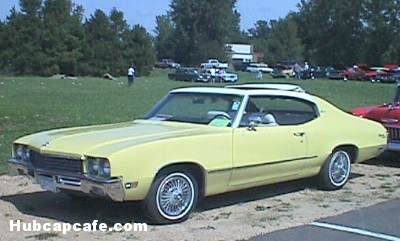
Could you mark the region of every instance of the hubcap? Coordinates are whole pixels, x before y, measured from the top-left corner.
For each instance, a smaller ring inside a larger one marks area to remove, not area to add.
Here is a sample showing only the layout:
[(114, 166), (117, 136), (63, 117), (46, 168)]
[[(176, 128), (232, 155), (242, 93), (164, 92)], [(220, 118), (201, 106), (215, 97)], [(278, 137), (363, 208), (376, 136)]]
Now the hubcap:
[(347, 180), (350, 172), (350, 158), (348, 154), (346, 152), (342, 151), (337, 151), (331, 158), (331, 160), (329, 168), (329, 176), (332, 183), (336, 186), (340, 186), (344, 184)]
[(158, 188), (157, 193), (156, 199), (157, 203), (157, 207), (161, 215), (168, 219), (174, 220), (182, 217), (186, 215), (190, 210), (193, 204), (194, 198), (194, 189), (192, 181), (189, 177), (182, 173), (173, 173), (166, 177), (161, 183)]

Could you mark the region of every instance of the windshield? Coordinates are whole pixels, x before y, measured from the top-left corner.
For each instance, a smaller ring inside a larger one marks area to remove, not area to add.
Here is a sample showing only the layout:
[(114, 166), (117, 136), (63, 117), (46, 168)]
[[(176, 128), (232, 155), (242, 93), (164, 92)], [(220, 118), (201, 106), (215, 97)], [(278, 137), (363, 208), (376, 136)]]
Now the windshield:
[(230, 126), (235, 119), (242, 102), (242, 96), (225, 94), (207, 93), (171, 93), (158, 104), (154, 108), (151, 112), (146, 115), (145, 119), (167, 121), (172, 121), (199, 124), (216, 124), (215, 120), (223, 121), (223, 126)]

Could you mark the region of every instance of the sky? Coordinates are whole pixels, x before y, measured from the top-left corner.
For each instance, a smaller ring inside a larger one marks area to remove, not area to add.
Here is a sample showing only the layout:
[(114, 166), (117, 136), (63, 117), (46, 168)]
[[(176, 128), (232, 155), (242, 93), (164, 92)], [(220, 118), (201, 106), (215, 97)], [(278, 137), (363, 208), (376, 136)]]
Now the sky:
[[(82, 5), (84, 7), (86, 17), (89, 17), (96, 9), (100, 9), (108, 13), (114, 6), (119, 10), (123, 11), (128, 23), (132, 25), (137, 24), (141, 24), (149, 31), (153, 32), (155, 24), (155, 17), (158, 15), (165, 14), (169, 7), (170, 0), (73, 0), (74, 3)], [(252, 27), (257, 20), (268, 20), (275, 19), (286, 16), (288, 12), (296, 10), (296, 5), (301, 1), (299, 0), (238, 0), (237, 9), (241, 15), (241, 28), (246, 30)], [(14, 6), (18, 7), (18, 0), (0, 0), (0, 19), (5, 20), (7, 15), (9, 15), (9, 10)]]

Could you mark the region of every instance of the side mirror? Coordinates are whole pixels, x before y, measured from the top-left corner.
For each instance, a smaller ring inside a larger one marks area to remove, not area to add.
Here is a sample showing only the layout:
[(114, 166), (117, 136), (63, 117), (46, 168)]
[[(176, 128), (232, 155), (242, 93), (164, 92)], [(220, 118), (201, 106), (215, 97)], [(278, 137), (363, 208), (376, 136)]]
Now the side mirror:
[(247, 129), (249, 131), (257, 131), (256, 127), (258, 126), (256, 122), (252, 121), (251, 121), (248, 126)]

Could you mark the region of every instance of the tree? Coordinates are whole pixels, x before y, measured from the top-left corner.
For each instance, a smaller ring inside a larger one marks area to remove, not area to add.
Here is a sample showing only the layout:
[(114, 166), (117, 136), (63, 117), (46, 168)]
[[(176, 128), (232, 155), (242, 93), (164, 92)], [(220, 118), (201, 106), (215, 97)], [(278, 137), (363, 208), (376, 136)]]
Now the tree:
[(113, 48), (114, 49), (110, 56), (110, 59), (112, 62), (110, 66), (112, 74), (120, 75), (125, 74), (126, 70), (128, 67), (128, 61), (124, 59), (124, 36), (129, 30), (129, 26), (125, 20), (123, 12), (117, 10), (114, 8), (111, 10), (110, 17), (112, 34), (113, 38), (111, 39)]
[(271, 31), (271, 29), (268, 21), (263, 20), (259, 20), (255, 23), (254, 27), (248, 30), (250, 37), (251, 41), (254, 46), (255, 51), (261, 53), (265, 56), (267, 55), (268, 45), (268, 41), (270, 37)]
[(249, 29), (249, 32), (255, 48), (256, 52), (261, 52), (264, 56), (264, 61), (268, 63), (278, 63), (283, 61), (294, 60), (298, 61), (303, 59), (303, 55), (304, 47), (298, 35), (298, 27), (292, 16), (288, 15), (285, 19), (273, 20), (269, 22), (261, 20), (257, 22), (253, 28)]
[(152, 44), (152, 40), (150, 35), (145, 28), (139, 25), (135, 25), (132, 29), (126, 32), (123, 39), (125, 52), (124, 54), (124, 58), (129, 64), (133, 64), (137, 70), (137, 74), (141, 76), (150, 74), (150, 70), (151, 71), (156, 59), (155, 52)]
[(396, 29), (400, 20), (399, 18), (400, 2), (391, 0), (384, 1), (370, 0), (364, 0), (364, 16), (366, 28), (366, 36), (363, 48), (364, 49), (362, 58), (367, 63), (374, 65), (380, 65), (389, 62), (399, 60), (399, 58), (396, 58), (400, 52), (398, 41), (399, 40), (398, 36), (399, 32)]
[(41, 7), (41, 0), (20, 0), (20, 4), (21, 12), (17, 12), (14, 7), (11, 9), (10, 14), (7, 18), (4, 28), (4, 37), (2, 40), (2, 49), (5, 50), (1, 53), (2, 61), (2, 66), (8, 71), (20, 74), (40, 74), (40, 70), (43, 63), (41, 47), (40, 43), (42, 36)]
[(239, 26), (240, 18), (239, 14), (235, 9), (236, 0), (172, 0), (170, 7), (171, 7), (170, 15), (175, 27), (174, 35), (176, 40), (177, 45), (175, 51), (176, 60), (188, 64), (195, 65), (209, 58), (213, 58), (226, 59), (225, 48), (225, 44), (230, 42), (240, 35), (240, 30)]
[(46, 62), (43, 71), (43, 75), (50, 75), (60, 73), (71, 75), (78, 75), (78, 64), (82, 57), (82, 48), (85, 36), (84, 29), (81, 23), (83, 16), (83, 8), (80, 6), (74, 6), (70, 0), (47, 0), (44, 2), (43, 13), (43, 38), (41, 42)]
[(300, 37), (305, 45), (305, 57), (310, 60), (319, 64), (324, 65), (337, 64), (352, 65), (360, 60), (360, 53), (362, 50), (361, 46), (364, 38), (364, 33), (362, 17), (363, 9), (362, 0), (354, 0), (350, 1), (342, 0), (338, 1), (322, 0), (302, 0), (299, 6), (299, 12), (295, 18), (298, 21)]
[(137, 25), (131, 29), (125, 20), (122, 13), (114, 9), (111, 13), (109, 18), (102, 10), (97, 10), (85, 24), (87, 44), (90, 48), (85, 53), (84, 63), (85, 69), (85, 73), (91, 75), (100, 76), (107, 72), (116, 75), (124, 75), (130, 64), (135, 64), (139, 75), (148, 75), (155, 61), (155, 54), (150, 34), (142, 27)]
[(174, 28), (173, 23), (171, 19), (168, 15), (161, 15), (156, 17), (156, 26), (154, 31), (156, 35), (155, 40), (155, 48), (158, 60), (159, 59), (173, 58), (175, 54), (176, 42), (175, 44), (174, 37)]
[(290, 16), (285, 19), (281, 19), (276, 21), (271, 21), (271, 30), (270, 37), (267, 41), (267, 47), (266, 52), (264, 55), (264, 60), (269, 63), (277, 63), (283, 61), (294, 60), (298, 61), (303, 59), (303, 55), (304, 47), (301, 40), (298, 36), (298, 28), (297, 24)]
[(86, 35), (87, 45), (90, 46), (85, 52), (84, 62), (87, 67), (85, 70), (85, 74), (97, 76), (100, 76), (107, 72), (112, 73), (113, 66), (113, 62), (111, 58), (110, 58), (113, 54), (114, 49), (113, 44), (114, 38), (110, 20), (108, 16), (102, 11), (98, 9), (90, 17), (85, 24)]

